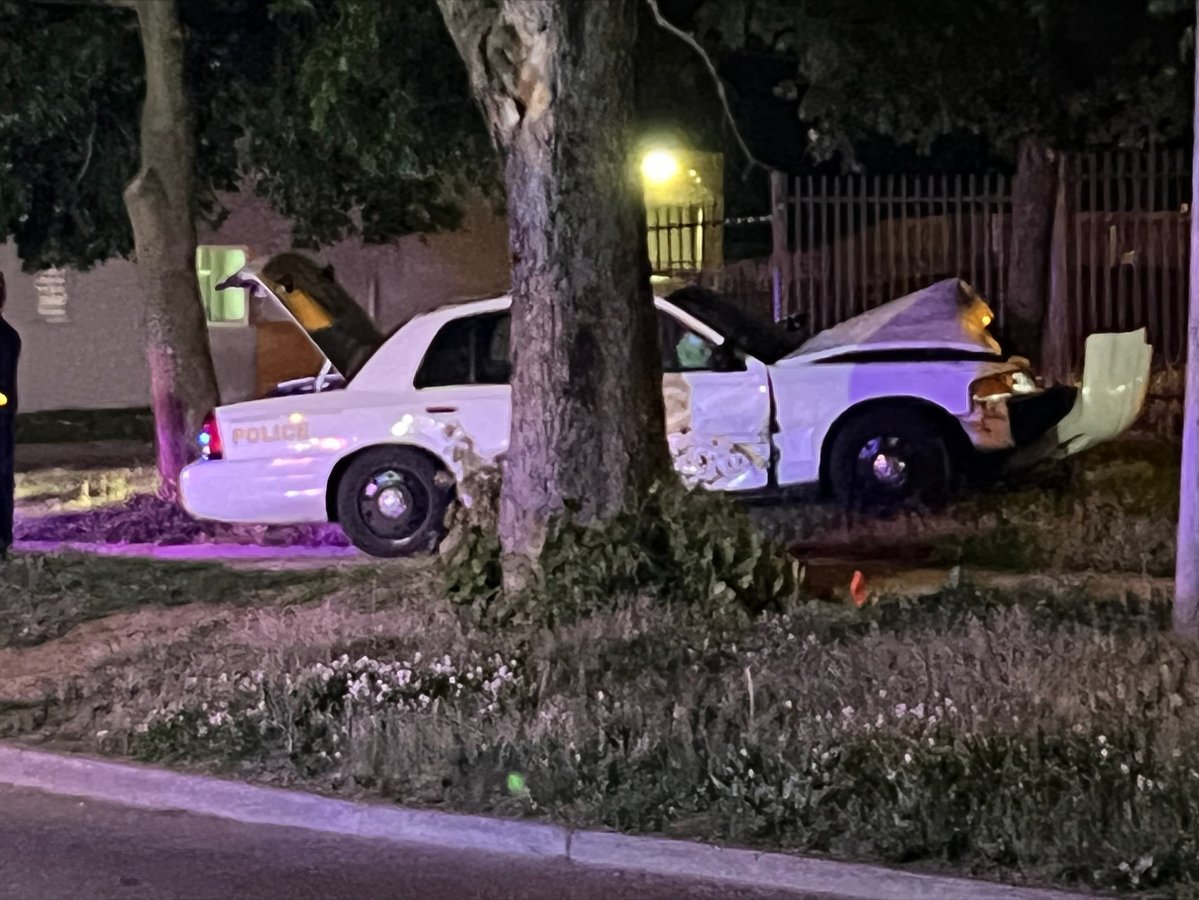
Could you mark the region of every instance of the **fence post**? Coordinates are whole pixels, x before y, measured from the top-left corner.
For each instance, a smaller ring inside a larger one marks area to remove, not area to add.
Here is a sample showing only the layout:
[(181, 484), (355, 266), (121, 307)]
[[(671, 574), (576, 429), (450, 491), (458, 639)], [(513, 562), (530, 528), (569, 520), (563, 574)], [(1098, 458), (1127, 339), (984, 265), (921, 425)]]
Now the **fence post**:
[(785, 309), (789, 309), (789, 296), (791, 287), (790, 264), (791, 260), (788, 237), (787, 185), (788, 179), (785, 173), (772, 170), (770, 179), (772, 243), (771, 268), (772, 311), (774, 320), (779, 322), (783, 318)]

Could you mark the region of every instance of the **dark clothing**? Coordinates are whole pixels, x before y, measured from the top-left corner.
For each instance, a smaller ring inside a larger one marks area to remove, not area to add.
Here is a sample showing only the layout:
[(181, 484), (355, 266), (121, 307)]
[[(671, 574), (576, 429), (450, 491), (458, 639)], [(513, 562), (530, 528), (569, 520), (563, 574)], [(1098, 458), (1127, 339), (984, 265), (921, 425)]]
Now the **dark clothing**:
[(14, 467), (15, 420), (18, 404), (17, 368), (21, 347), (20, 336), (10, 324), (0, 317), (0, 391), (8, 401), (0, 407), (0, 554), (5, 553), (13, 541)]

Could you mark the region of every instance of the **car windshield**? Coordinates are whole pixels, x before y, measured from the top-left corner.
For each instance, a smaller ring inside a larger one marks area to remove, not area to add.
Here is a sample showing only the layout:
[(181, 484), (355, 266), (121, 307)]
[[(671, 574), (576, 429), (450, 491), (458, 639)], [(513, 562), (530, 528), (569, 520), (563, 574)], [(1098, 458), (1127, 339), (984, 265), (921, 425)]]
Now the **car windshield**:
[(789, 331), (782, 327), (754, 316), (713, 292), (703, 288), (692, 286), (677, 290), (666, 298), (669, 302), (719, 333), (737, 349), (767, 364), (772, 364), (798, 348), (805, 338), (802, 333)]

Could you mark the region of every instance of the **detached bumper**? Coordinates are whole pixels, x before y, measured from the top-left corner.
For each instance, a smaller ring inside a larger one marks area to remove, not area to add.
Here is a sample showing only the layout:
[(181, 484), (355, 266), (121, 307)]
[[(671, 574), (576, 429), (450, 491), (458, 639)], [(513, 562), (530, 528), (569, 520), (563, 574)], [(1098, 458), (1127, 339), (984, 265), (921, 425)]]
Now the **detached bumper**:
[[(1090, 335), (1087, 339), (1081, 388), (1053, 388), (1037, 396), (1010, 403), (1014, 439), (1018, 449), (1010, 462), (1017, 467), (1048, 458), (1064, 458), (1115, 438), (1127, 431), (1139, 415), (1146, 399), (1152, 356), (1152, 346), (1147, 343), (1145, 329), (1127, 333)], [(1045, 421), (1055, 416), (1072, 393), (1069, 407), (1046, 430), (1038, 432)], [(1024, 434), (1016, 435), (1017, 417)]]
[(1076, 403), (1079, 389), (1071, 386), (1057, 385), (1035, 395), (1016, 395), (1007, 402), (1010, 429), (1013, 445), (1018, 448), (1034, 444), (1046, 435), (1068, 415)]

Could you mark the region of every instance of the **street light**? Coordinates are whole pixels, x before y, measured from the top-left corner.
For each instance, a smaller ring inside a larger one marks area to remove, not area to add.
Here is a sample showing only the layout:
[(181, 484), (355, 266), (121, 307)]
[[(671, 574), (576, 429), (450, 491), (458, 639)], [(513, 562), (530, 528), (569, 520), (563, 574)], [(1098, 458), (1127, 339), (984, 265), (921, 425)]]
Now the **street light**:
[(642, 175), (650, 183), (660, 184), (669, 181), (677, 175), (680, 169), (678, 161), (672, 153), (663, 149), (657, 149), (649, 152), (643, 157), (641, 168)]

